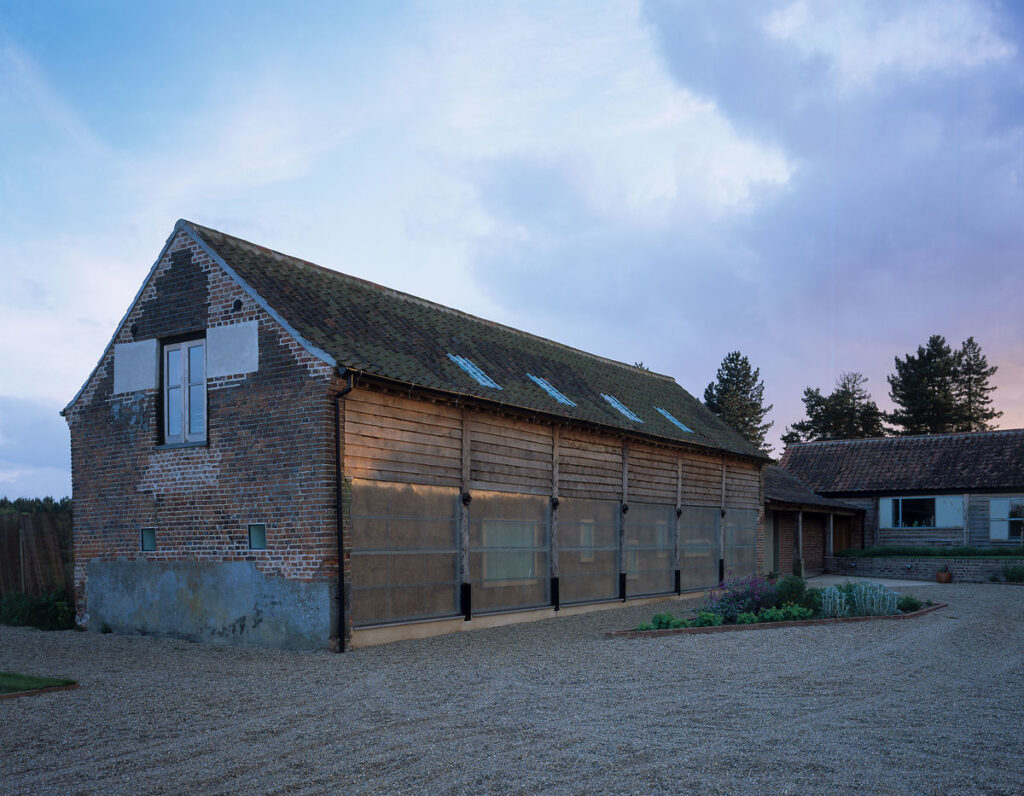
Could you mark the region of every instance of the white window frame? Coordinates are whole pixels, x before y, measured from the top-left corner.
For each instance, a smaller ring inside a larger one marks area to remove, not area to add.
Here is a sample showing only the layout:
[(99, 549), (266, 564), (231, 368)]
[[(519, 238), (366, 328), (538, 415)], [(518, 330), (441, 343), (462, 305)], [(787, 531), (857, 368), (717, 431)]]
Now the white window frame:
[[(1013, 516), (1015, 511), (1020, 511), (1020, 507), (1024, 506), (1024, 496), (1015, 497), (995, 498), (990, 499), (990, 541), (1003, 541), (1020, 543), (1024, 542), (1024, 518)], [(1011, 534), (1011, 528), (1018, 529), (1018, 534)]]
[[(206, 376), (206, 338), (196, 338), (163, 346), (161, 370), (162, 375), (163, 423), (164, 444), (204, 443), (207, 438), (208, 421)], [(193, 431), (189, 422), (193, 388), (199, 388), (202, 411), (202, 431)], [(174, 389), (180, 389), (181, 393), (180, 407), (177, 411), (180, 433), (172, 434), (170, 428), (172, 416), (170, 393)], [(189, 371), (189, 350), (199, 346), (202, 351), (202, 373), (198, 379)], [(180, 370), (177, 384), (171, 384), (169, 365), (170, 355), (175, 351), (180, 351)]]

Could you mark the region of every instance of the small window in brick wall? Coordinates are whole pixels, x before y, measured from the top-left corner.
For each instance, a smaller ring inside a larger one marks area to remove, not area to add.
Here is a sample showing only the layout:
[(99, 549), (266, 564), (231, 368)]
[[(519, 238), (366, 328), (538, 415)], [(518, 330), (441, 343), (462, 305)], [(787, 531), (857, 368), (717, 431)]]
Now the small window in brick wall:
[(156, 528), (142, 528), (140, 534), (140, 547), (142, 551), (156, 551)]
[(249, 524), (248, 529), (249, 548), (255, 550), (261, 550), (266, 549), (266, 524)]

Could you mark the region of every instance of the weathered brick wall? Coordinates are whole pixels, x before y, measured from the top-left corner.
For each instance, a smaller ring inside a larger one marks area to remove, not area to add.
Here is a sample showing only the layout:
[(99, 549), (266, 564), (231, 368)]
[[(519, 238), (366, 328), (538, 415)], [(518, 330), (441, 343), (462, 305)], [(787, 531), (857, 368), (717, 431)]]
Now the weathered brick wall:
[[(202, 562), (249, 562), (262, 574), (306, 583), (336, 579), (334, 408), (333, 392), (341, 387), (330, 366), (309, 354), (182, 231), (169, 248), (123, 326), (116, 343), (189, 334), (220, 325), (250, 321), (258, 322), (259, 368), (254, 372), (208, 381), (208, 444), (192, 447), (159, 446), (160, 415), (157, 389), (113, 395), (113, 345), (66, 416), (71, 430), (74, 500), (75, 587), (80, 621), (88, 622), (87, 575), (90, 564), (97, 561)], [(248, 523), (267, 524), (267, 550), (248, 549)], [(141, 527), (156, 527), (157, 550), (141, 553), (139, 535)]]
[(966, 559), (931, 557), (924, 558), (868, 557), (861, 558), (849, 557), (830, 557), (825, 559), (826, 571), (849, 576), (891, 578), (931, 581), (935, 581), (935, 574), (944, 564), (952, 572), (954, 581), (987, 582), (993, 574), (1001, 576), (1005, 565), (1024, 565), (1024, 559)]
[(814, 574), (821, 573), (824, 569), (824, 544), (826, 525), (826, 515), (808, 512), (803, 513), (803, 525), (804, 565), (806, 574)]

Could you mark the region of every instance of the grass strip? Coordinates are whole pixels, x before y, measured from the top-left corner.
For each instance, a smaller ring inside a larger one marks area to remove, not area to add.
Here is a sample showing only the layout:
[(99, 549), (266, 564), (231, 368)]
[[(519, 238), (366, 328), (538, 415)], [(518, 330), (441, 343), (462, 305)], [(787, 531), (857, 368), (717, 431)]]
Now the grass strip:
[(45, 678), (0, 671), (0, 694), (9, 694), (51, 687), (73, 685), (76, 681), (65, 679)]

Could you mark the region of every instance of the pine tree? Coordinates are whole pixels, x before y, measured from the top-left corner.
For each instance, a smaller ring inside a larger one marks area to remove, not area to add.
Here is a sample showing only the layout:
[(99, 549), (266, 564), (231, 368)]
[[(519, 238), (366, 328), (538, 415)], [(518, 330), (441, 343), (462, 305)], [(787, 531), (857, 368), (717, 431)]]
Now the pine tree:
[(759, 369), (752, 369), (748, 359), (737, 350), (726, 355), (717, 372), (716, 381), (709, 384), (704, 391), (704, 404), (726, 423), (735, 429), (751, 444), (767, 453), (772, 450), (765, 442), (765, 435), (774, 423), (762, 421), (773, 405), (763, 406), (764, 383), (760, 379)]
[(888, 376), (891, 399), (897, 408), (886, 418), (904, 434), (942, 433), (958, 430), (961, 415), (958, 404), (957, 387), (959, 364), (959, 352), (954, 353), (941, 335), (932, 335), (924, 347), (918, 346), (917, 353), (895, 358), (895, 373)]
[(883, 415), (864, 387), (868, 379), (858, 372), (843, 373), (836, 383), (836, 387), (830, 395), (824, 397), (818, 388), (806, 388), (803, 397), (807, 419), (794, 423), (782, 438), (783, 443), (788, 444), (807, 441), (864, 438), (884, 436), (885, 430), (882, 423)]
[(997, 366), (989, 366), (980, 346), (973, 337), (969, 337), (962, 345), (959, 352), (954, 391), (959, 410), (958, 431), (985, 431), (995, 428), (990, 422), (1003, 414), (991, 408), (992, 400), (990, 395), (996, 388), (988, 382), (997, 370)]

